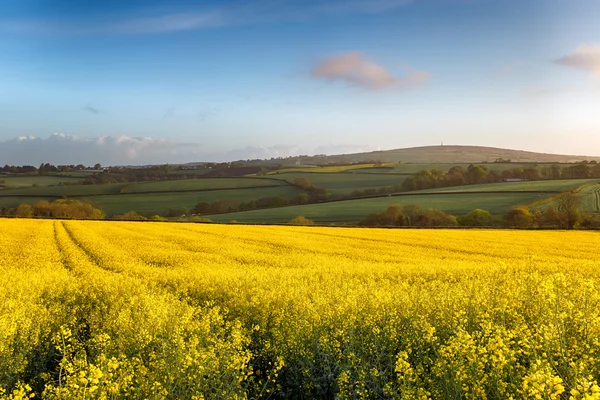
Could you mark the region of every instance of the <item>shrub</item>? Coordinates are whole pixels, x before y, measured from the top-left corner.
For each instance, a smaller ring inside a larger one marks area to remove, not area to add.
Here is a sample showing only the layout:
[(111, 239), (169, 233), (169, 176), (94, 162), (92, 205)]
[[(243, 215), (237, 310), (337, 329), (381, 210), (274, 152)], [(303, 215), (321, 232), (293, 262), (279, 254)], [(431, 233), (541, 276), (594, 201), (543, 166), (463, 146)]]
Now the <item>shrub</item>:
[(313, 225), (316, 223), (315, 222), (303, 216), (298, 216), (289, 221), (289, 224), (298, 225)]
[(488, 210), (476, 209), (461, 217), (457, 219), (461, 226), (492, 226), (492, 217)]
[(506, 216), (506, 221), (508, 226), (516, 228), (528, 228), (532, 227), (533, 223), (533, 216), (527, 208), (521, 207), (516, 207), (511, 209)]

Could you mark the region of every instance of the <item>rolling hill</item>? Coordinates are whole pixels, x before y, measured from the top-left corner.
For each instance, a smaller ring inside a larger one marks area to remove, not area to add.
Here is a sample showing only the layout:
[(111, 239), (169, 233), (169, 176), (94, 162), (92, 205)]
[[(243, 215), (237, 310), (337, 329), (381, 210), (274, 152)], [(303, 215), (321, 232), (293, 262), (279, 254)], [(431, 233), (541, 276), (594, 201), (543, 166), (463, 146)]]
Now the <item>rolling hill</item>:
[(539, 153), (527, 151), (478, 146), (444, 145), (428, 146), (359, 153), (336, 155), (319, 155), (303, 157), (295, 157), (295, 161), (306, 164), (352, 163), (369, 160), (385, 162), (421, 163), (470, 163), (493, 162), (500, 158), (514, 162), (577, 162), (585, 160), (593, 160), (600, 161), (600, 157)]

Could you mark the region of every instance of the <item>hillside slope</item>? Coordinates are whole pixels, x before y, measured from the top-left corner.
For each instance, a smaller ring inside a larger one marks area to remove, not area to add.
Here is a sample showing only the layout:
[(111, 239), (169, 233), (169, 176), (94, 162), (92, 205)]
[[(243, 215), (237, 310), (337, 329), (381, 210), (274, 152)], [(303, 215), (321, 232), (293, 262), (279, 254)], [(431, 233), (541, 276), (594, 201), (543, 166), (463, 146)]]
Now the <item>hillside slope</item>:
[(513, 162), (576, 162), (586, 160), (593, 160), (600, 161), (600, 157), (570, 155), (539, 153), (527, 151), (478, 146), (443, 145), (445, 146), (427, 146), (350, 154), (336, 155), (323, 155), (304, 157), (297, 157), (296, 160), (304, 164), (350, 163), (368, 160), (374, 160), (384, 162), (423, 163), (471, 163), (492, 162), (500, 158), (505, 160), (509, 159)]

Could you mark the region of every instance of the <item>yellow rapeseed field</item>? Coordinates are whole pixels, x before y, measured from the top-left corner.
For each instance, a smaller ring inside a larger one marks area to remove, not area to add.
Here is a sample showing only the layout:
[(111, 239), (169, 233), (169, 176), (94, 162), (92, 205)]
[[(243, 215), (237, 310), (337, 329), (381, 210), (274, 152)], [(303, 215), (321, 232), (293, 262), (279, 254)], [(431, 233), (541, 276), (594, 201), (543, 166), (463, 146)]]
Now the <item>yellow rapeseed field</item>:
[(600, 399), (600, 233), (487, 230), (393, 230), (90, 221), (0, 220), (0, 398), (93, 399), (207, 399), (284, 398), (523, 399)]

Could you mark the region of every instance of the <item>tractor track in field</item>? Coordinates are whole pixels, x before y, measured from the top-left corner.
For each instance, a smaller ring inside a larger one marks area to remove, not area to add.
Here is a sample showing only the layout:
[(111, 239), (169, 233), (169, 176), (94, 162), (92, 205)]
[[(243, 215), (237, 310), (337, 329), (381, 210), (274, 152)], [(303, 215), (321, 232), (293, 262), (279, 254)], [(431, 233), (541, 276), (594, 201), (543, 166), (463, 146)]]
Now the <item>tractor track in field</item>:
[(596, 212), (600, 212), (600, 186), (594, 190), (595, 200), (595, 204)]
[(65, 250), (64, 246), (58, 236), (58, 230), (57, 225), (60, 223), (56, 220), (53, 225), (54, 240), (56, 244), (58, 250), (60, 254), (62, 264), (68, 271), (73, 272), (73, 266), (66, 253)]

